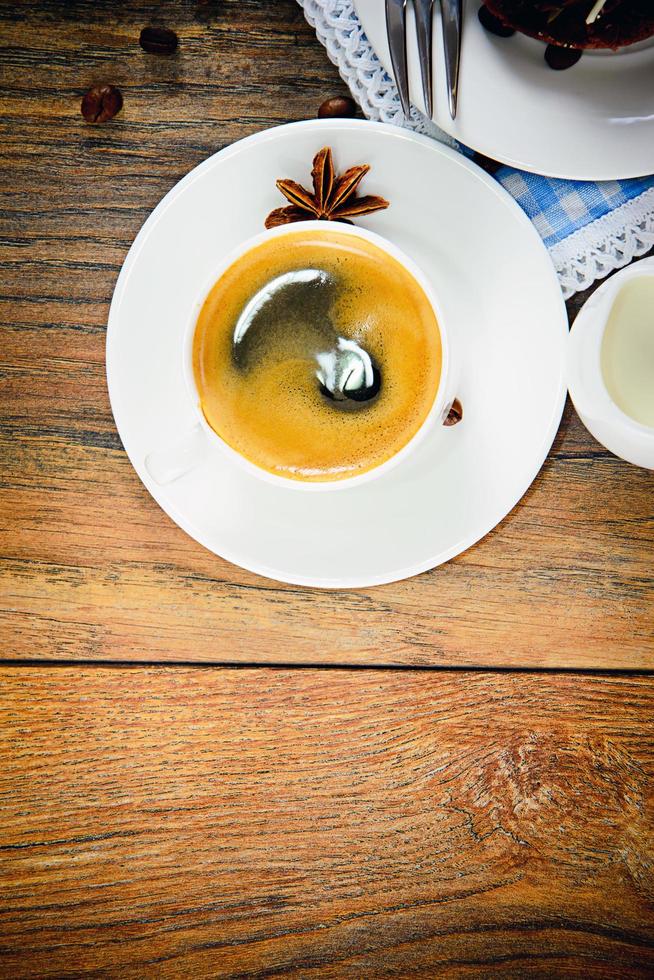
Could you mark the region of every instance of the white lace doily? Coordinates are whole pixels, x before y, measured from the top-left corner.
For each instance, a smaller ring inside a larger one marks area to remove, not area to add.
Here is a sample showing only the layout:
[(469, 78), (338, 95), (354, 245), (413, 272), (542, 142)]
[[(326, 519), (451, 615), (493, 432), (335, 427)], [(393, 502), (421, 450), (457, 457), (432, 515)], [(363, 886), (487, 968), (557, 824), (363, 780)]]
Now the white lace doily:
[[(358, 19), (351, 0), (298, 0), (306, 17), (365, 115), (369, 118), (405, 127), (430, 136), (455, 148), (457, 142), (413, 107), (410, 120), (404, 119), (397, 90), (372, 48)], [(549, 249), (565, 298), (589, 287), (593, 282), (645, 253), (654, 246), (654, 187), (602, 217), (586, 225)]]

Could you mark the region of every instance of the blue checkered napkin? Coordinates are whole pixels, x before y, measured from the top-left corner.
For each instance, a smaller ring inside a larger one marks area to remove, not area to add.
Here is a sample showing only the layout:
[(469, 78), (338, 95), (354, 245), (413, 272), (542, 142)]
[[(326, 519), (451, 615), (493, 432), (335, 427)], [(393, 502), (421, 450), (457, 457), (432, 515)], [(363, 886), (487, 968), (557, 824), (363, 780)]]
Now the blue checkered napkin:
[(493, 175), (515, 199), (532, 221), (548, 248), (557, 244), (590, 223), (606, 215), (654, 187), (654, 176), (617, 181), (595, 182), (580, 182), (549, 178), (503, 166)]

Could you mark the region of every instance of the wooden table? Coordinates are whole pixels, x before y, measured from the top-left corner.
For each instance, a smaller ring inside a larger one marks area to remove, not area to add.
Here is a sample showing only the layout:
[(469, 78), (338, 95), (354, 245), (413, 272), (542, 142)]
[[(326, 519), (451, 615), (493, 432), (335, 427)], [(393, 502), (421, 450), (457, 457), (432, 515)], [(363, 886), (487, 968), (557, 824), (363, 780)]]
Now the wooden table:
[[(2, 216), (1, 383), (2, 440), (0, 626), (0, 976), (435, 976), (649, 976), (654, 969), (653, 706), (652, 474), (619, 462), (593, 441), (568, 407), (548, 461), (525, 499), (488, 538), (442, 568), (402, 583), (371, 590), (316, 592), (263, 580), (207, 553), (172, 524), (145, 492), (125, 457), (111, 417), (104, 376), (105, 325), (112, 289), (129, 244), (152, 207), (182, 175), (215, 150), (260, 128), (314, 115), (321, 100), (345, 89), (293, 1), (93, 4), (59, 2), (0, 6), (4, 55), (0, 63)], [(125, 110), (105, 126), (88, 126), (78, 113), (82, 92), (96, 82), (112, 82), (124, 91)], [(139, 31), (153, 20), (176, 29), (181, 47), (172, 59), (147, 55), (138, 46)]]

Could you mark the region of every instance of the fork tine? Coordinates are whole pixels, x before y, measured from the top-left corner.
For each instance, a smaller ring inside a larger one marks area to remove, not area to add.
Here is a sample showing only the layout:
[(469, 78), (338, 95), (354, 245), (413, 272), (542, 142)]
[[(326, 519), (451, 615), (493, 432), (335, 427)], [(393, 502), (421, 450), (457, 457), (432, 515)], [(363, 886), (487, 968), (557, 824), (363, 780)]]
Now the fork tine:
[(405, 117), (409, 118), (410, 110), (410, 104), (406, 49), (406, 0), (386, 0), (386, 24), (392, 65), (396, 83), (398, 88), (402, 107)]
[(432, 113), (432, 20), (433, 0), (414, 0), (418, 49), (423, 91), (427, 114), (431, 119)]
[(450, 116), (454, 120), (456, 116), (457, 104), (459, 68), (461, 44), (462, 16), (462, 0), (441, 0), (441, 12), (446, 79)]

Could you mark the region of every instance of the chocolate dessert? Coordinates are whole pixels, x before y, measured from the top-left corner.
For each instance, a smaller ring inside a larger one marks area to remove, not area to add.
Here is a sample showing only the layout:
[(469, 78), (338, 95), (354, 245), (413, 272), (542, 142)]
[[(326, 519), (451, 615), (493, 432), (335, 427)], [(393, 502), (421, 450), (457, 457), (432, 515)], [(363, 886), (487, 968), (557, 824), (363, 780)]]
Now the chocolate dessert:
[(510, 32), (517, 31), (540, 40), (548, 45), (546, 59), (552, 68), (567, 67), (578, 59), (579, 51), (590, 48), (617, 49), (654, 36), (654, 0), (487, 0), (478, 13), (480, 21), (486, 29), (501, 36), (509, 36)]

